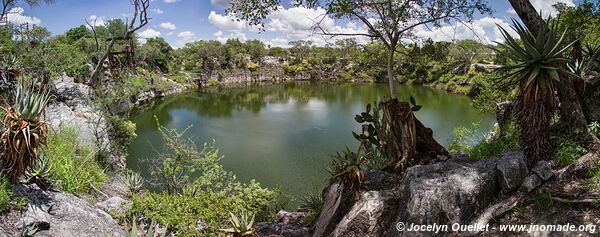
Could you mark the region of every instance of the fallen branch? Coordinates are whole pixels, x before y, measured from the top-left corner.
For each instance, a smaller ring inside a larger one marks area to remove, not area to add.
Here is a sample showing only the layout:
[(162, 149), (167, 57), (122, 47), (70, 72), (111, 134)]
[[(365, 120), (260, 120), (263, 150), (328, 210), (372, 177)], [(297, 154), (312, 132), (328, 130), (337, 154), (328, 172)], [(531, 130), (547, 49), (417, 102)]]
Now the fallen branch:
[(563, 203), (570, 204), (587, 204), (594, 205), (599, 203), (598, 199), (568, 199), (557, 197), (552, 197), (552, 200)]

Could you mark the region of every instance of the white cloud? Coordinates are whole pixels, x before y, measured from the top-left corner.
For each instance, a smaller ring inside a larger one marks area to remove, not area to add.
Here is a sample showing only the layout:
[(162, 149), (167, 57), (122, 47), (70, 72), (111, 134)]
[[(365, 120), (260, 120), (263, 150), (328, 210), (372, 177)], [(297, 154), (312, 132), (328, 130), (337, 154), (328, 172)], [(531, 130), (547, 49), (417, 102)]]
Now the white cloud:
[(106, 20), (102, 17), (99, 17), (95, 15), (91, 15), (88, 19), (89, 19), (89, 23), (93, 25), (94, 26), (104, 26), (106, 24)]
[(190, 42), (197, 41), (198, 39), (198, 38), (194, 32), (188, 31), (182, 31), (184, 32), (180, 32), (177, 36), (178, 38), (172, 46), (175, 48), (180, 48), (184, 46), (188, 43)]
[(224, 43), (229, 39), (238, 39), (243, 42), (247, 40), (247, 38), (246, 34), (243, 33), (238, 31), (234, 31), (227, 34), (226, 34), (221, 31), (218, 31), (213, 34), (216, 38), (216, 40), (222, 43)]
[(173, 31), (169, 32), (165, 35), (167, 36), (171, 36), (174, 35), (175, 32)]
[(159, 26), (164, 29), (172, 30), (176, 30), (176, 25), (170, 22), (164, 22), (159, 25)]
[(150, 11), (155, 13), (159, 15), (163, 14), (165, 12), (159, 8), (154, 8), (156, 9), (151, 9)]
[(511, 30), (509, 24), (500, 19), (491, 17), (483, 17), (485, 18), (477, 19), (470, 23), (462, 22), (464, 23), (457, 22), (453, 25), (445, 25), (438, 28), (428, 29), (426, 27), (422, 26), (417, 27), (413, 32), (416, 37), (424, 39), (430, 38), (435, 41), (448, 41), (470, 39), (476, 40), (486, 44), (493, 44), (494, 41), (503, 42), (504, 40), (500, 30), (498, 29), (497, 24), (508, 30), (511, 35), (516, 36), (516, 33)]
[(20, 7), (16, 7), (9, 10), (7, 16), (9, 22), (15, 24), (23, 24), (27, 23), (35, 25), (41, 25), (41, 20), (36, 17), (26, 16), (22, 14), (26, 11), (22, 8)]
[(233, 16), (229, 15), (221, 15), (215, 12), (216, 11), (211, 11), (208, 17), (209, 22), (213, 25), (220, 30), (236, 31), (240, 31), (244, 29), (246, 27), (246, 23), (243, 21), (238, 20), (238, 19)]
[(288, 48), (290, 47), (289, 43), (289, 39), (284, 38), (280, 37), (276, 37), (268, 40), (264, 40), (265, 45), (272, 47), (277, 47)]
[(211, 4), (214, 6), (220, 7), (223, 8), (227, 7), (230, 4), (231, 0), (211, 0)]
[(140, 41), (143, 44), (148, 40), (146, 39), (160, 37), (161, 35), (161, 33), (160, 32), (153, 29), (146, 29), (138, 34)]
[(162, 0), (166, 3), (174, 3), (178, 1), (179, 0)]

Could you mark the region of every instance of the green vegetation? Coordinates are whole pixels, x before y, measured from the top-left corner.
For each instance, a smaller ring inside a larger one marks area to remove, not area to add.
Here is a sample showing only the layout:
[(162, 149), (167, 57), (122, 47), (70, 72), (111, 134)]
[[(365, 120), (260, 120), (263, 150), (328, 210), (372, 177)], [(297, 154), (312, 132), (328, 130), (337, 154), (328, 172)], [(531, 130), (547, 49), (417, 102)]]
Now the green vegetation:
[(0, 177), (0, 215), (12, 208), (21, 209), (25, 208), (27, 202), (26, 198), (15, 195), (12, 190), (13, 185), (6, 179)]
[(316, 190), (304, 196), (300, 200), (300, 205), (299, 210), (308, 213), (305, 218), (305, 223), (311, 226), (315, 222), (321, 213), (321, 209), (323, 205), (323, 199), (321, 195), (321, 190)]
[(501, 78), (500, 86), (506, 88), (513, 86), (519, 86), (515, 108), (517, 124), (520, 128), (522, 147), (528, 158), (529, 166), (533, 166), (538, 161), (549, 157), (550, 145), (550, 128), (552, 114), (557, 110), (557, 102), (555, 94), (556, 85), (560, 80), (560, 76), (575, 76), (563, 68), (555, 66), (559, 63), (568, 62), (562, 53), (569, 48), (572, 44), (565, 44), (563, 41), (566, 30), (560, 36), (556, 35), (558, 23), (546, 21), (539, 30), (528, 29), (514, 19), (513, 21), (514, 28), (524, 44), (517, 42), (505, 29), (499, 27), (506, 41), (498, 46), (516, 63), (503, 67), (512, 71)]
[(582, 156), (587, 153), (587, 149), (578, 141), (567, 137), (552, 137), (552, 141), (554, 160), (558, 166), (563, 167), (571, 164)]
[(229, 212), (230, 215), (229, 222), (232, 228), (222, 229), (220, 230), (226, 233), (231, 234), (235, 236), (249, 236), (254, 233), (253, 226), (255, 218), (255, 214), (242, 209), (238, 213), (240, 214), (236, 214)]
[[(162, 188), (167, 192), (154, 193), (148, 192), (141, 195), (134, 194), (132, 198), (133, 204), (132, 209), (127, 215), (132, 217), (141, 216), (172, 229), (182, 236), (212, 235), (218, 233), (223, 224), (230, 216), (229, 211), (243, 209), (256, 214), (256, 220), (266, 220), (272, 215), (272, 208), (278, 197), (278, 192), (262, 188), (258, 182), (242, 183), (236, 180), (235, 175), (224, 170), (218, 162), (222, 157), (218, 154), (218, 150), (211, 144), (204, 144), (203, 148), (199, 150), (192, 138), (186, 137), (185, 133), (159, 126), (165, 140), (164, 150), (157, 157), (159, 162), (154, 173), (157, 177), (162, 177), (164, 182)], [(204, 223), (205, 228), (198, 229), (199, 223)]]
[(79, 132), (74, 126), (63, 126), (56, 132), (50, 132), (48, 139), (48, 146), (43, 151), (44, 156), (52, 166), (52, 170), (50, 177), (58, 188), (64, 191), (72, 193), (81, 194), (91, 193), (93, 187), (97, 187), (106, 179), (106, 175), (96, 161), (96, 147), (86, 146), (79, 143)]
[(501, 155), (500, 154), (504, 151), (517, 148), (519, 147), (519, 138), (518, 131), (512, 123), (503, 131), (497, 130), (492, 132), (498, 134), (490, 138), (476, 132), (480, 130), (479, 124), (472, 124), (470, 128), (460, 127), (454, 129), (455, 138), (449, 149), (450, 153), (467, 154), (472, 159), (479, 160)]

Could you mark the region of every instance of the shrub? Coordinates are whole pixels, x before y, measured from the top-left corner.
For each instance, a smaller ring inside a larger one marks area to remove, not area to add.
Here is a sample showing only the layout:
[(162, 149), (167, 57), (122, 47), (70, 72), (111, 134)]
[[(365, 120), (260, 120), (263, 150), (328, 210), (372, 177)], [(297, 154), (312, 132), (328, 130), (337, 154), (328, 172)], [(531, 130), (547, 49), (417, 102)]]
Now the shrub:
[(14, 195), (13, 191), (12, 190), (12, 184), (6, 179), (2, 177), (0, 177), (0, 214), (1, 214), (7, 211), (12, 207), (14, 207), (18, 209), (22, 209), (26, 207), (27, 202), (26, 198)]
[[(168, 227), (182, 236), (216, 235), (222, 226), (229, 219), (229, 211), (244, 209), (256, 214), (257, 220), (265, 220), (271, 217), (271, 207), (278, 197), (278, 192), (260, 187), (259, 183), (253, 180), (248, 183), (239, 182), (233, 173), (225, 171), (218, 161), (223, 157), (218, 154), (218, 150), (211, 144), (204, 144), (203, 148), (198, 149), (192, 138), (186, 138), (185, 131), (181, 132), (174, 129), (168, 129), (159, 125), (159, 129), (165, 140), (165, 146), (157, 158), (157, 169), (153, 171), (154, 176), (162, 177), (163, 188), (169, 192), (153, 193), (149, 192), (139, 195), (132, 195), (133, 206), (127, 215), (133, 217), (142, 216)], [(199, 229), (199, 222), (205, 227)]]
[(50, 133), (48, 139), (48, 147), (42, 151), (53, 168), (50, 177), (61, 190), (72, 193), (79, 194), (90, 193), (92, 185), (97, 186), (101, 184), (106, 178), (105, 174), (98, 164), (95, 159), (96, 149), (91, 146), (86, 146), (79, 144), (79, 137), (77, 129), (71, 126), (63, 126), (56, 132)]

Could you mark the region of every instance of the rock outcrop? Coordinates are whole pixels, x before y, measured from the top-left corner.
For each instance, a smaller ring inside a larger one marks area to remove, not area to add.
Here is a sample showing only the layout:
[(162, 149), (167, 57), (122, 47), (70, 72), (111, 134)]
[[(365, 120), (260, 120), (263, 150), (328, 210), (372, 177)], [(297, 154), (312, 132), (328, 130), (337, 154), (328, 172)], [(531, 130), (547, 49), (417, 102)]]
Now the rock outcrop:
[(100, 237), (111, 236), (113, 237), (124, 236), (124, 232), (116, 221), (104, 211), (91, 207), (86, 201), (67, 193), (61, 192), (43, 191), (34, 185), (28, 186), (19, 185), (14, 188), (15, 193), (19, 194), (27, 198), (28, 202), (27, 208), (17, 226), (36, 226), (39, 232), (36, 236), (96, 236)]
[(455, 156), (448, 160), (429, 165), (415, 166), (409, 168), (400, 176), (380, 171), (366, 173), (369, 184), (365, 186), (365, 191), (354, 193), (347, 191), (340, 183), (333, 183), (323, 191), (324, 203), (322, 211), (313, 228), (312, 236), (430, 236), (433, 233), (421, 232), (401, 232), (396, 229), (396, 223), (415, 224), (436, 224), (440, 225), (456, 223), (469, 224), (487, 208), (502, 200), (504, 196), (520, 192), (519, 188), (533, 175), (543, 182), (553, 176), (547, 162), (541, 162), (530, 172), (526, 165), (524, 152), (517, 150), (504, 152), (501, 156), (478, 161), (461, 156)]

